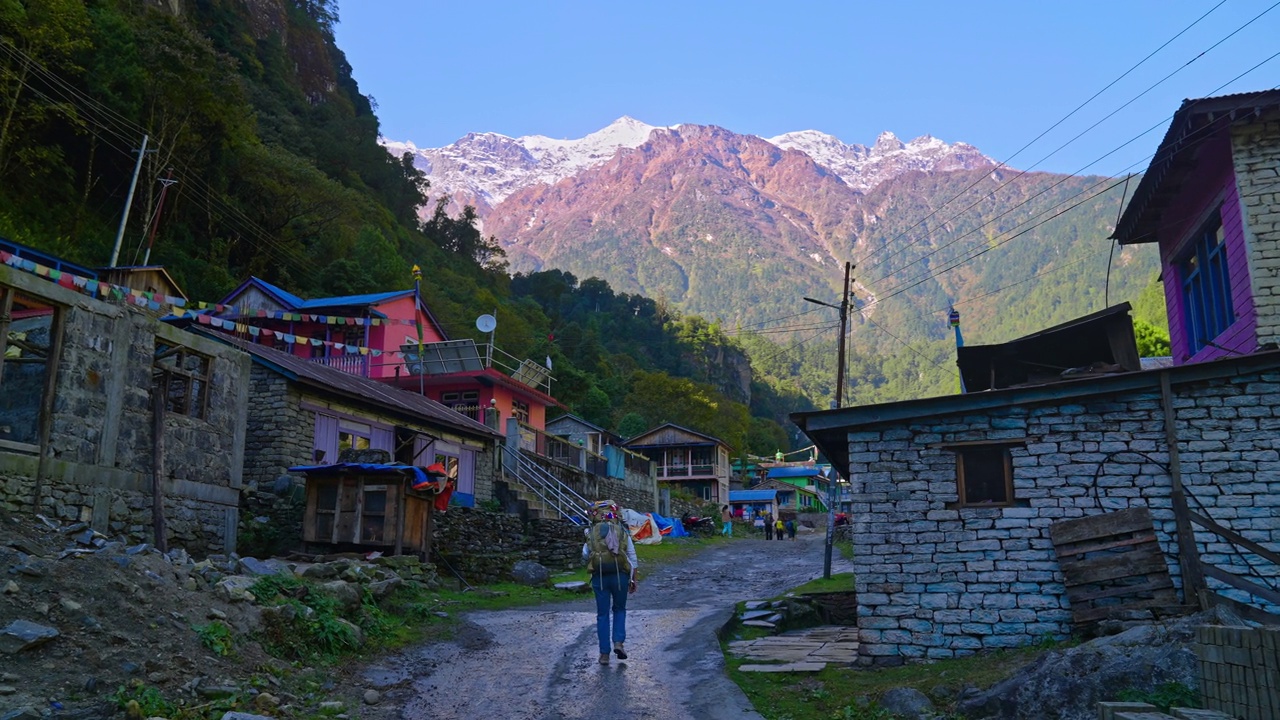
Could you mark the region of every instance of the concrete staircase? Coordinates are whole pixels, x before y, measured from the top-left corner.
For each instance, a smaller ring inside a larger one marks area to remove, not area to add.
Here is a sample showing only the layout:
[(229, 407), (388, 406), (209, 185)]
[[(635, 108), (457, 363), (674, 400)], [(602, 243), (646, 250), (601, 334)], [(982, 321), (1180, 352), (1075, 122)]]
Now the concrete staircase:
[(527, 456), (526, 451), (503, 446), (503, 469), (510, 494), (515, 496), (532, 518), (563, 518), (580, 525), (586, 524), (590, 502)]

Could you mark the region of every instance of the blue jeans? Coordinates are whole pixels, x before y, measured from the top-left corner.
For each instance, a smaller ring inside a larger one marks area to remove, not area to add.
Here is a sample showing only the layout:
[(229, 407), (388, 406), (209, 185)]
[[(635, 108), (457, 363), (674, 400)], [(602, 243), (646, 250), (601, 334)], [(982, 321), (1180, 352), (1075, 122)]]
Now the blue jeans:
[(723, 524), (722, 535), (728, 536), (732, 535), (732, 521), (725, 521)]
[(610, 615), (612, 611), (612, 642), (624, 642), (626, 638), (626, 606), (629, 590), (630, 578), (628, 574), (616, 573), (612, 574), (596, 574), (591, 577), (591, 586), (594, 592), (597, 606), (597, 633), (601, 654), (609, 654), (611, 650), (610, 637)]

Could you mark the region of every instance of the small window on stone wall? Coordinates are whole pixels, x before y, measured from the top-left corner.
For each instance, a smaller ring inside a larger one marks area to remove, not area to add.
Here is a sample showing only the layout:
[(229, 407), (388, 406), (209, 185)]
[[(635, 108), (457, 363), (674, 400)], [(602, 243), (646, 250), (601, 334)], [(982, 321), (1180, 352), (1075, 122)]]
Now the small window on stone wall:
[(166, 412), (186, 415), (200, 419), (206, 419), (208, 407), (208, 388), (210, 376), (210, 358), (180, 346), (170, 346), (157, 342), (155, 354), (154, 370), (158, 388), (165, 394)]
[(1008, 446), (977, 445), (956, 448), (957, 486), (960, 507), (1000, 506), (1013, 504), (1012, 467)]

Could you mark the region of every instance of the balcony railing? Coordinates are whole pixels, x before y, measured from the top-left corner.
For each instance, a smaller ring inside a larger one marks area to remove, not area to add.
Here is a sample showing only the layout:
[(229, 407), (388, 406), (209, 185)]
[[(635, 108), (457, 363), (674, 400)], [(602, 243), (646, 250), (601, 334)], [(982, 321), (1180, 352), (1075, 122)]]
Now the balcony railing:
[(406, 372), (411, 375), (443, 375), (488, 369), (496, 369), (528, 387), (550, 394), (552, 381), (551, 370), (540, 363), (529, 359), (521, 360), (490, 343), (478, 344), (469, 339), (422, 344), (420, 358), (417, 344), (406, 344), (401, 347)]
[(717, 465), (711, 464), (704, 465), (671, 465), (667, 466), (659, 465), (657, 469), (657, 478), (683, 478), (720, 476), (721, 472)]
[(520, 428), (521, 449), (558, 462), (585, 470), (593, 475), (604, 477), (608, 475), (608, 463), (605, 457), (591, 452), (562, 438), (521, 423)]
[(369, 373), (369, 357), (362, 355), (345, 354), (325, 357), (317, 357), (309, 358), (312, 362), (330, 367), (350, 374), (367, 377)]

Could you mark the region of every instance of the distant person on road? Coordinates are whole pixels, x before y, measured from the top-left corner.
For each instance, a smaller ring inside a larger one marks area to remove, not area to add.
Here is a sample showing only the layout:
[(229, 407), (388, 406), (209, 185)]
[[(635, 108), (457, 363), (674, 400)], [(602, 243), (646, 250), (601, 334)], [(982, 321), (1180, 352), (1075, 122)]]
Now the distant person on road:
[(621, 661), (628, 658), (623, 646), (626, 639), (626, 607), (628, 595), (637, 589), (635, 574), (638, 562), (632, 538), (620, 519), (620, 510), (612, 500), (601, 500), (590, 506), (592, 523), (587, 532), (587, 541), (583, 547), (583, 558), (589, 570), (597, 607), (597, 632), (600, 652), (599, 663), (606, 666), (610, 660), (610, 640), (612, 640), (612, 650)]
[(764, 531), (766, 540), (770, 540), (774, 539), (774, 519), (771, 513), (766, 513), (764, 517)]
[(796, 537), (797, 528), (796, 527), (796, 523), (794, 519), (788, 519), (785, 523), (785, 528), (788, 538), (794, 541)]
[(728, 505), (723, 505), (721, 512), (723, 524), (722, 531), (722, 535), (728, 537), (732, 537), (732, 515)]
[(777, 540), (783, 540), (785, 536), (785, 524), (779, 517), (774, 524), (774, 532)]

